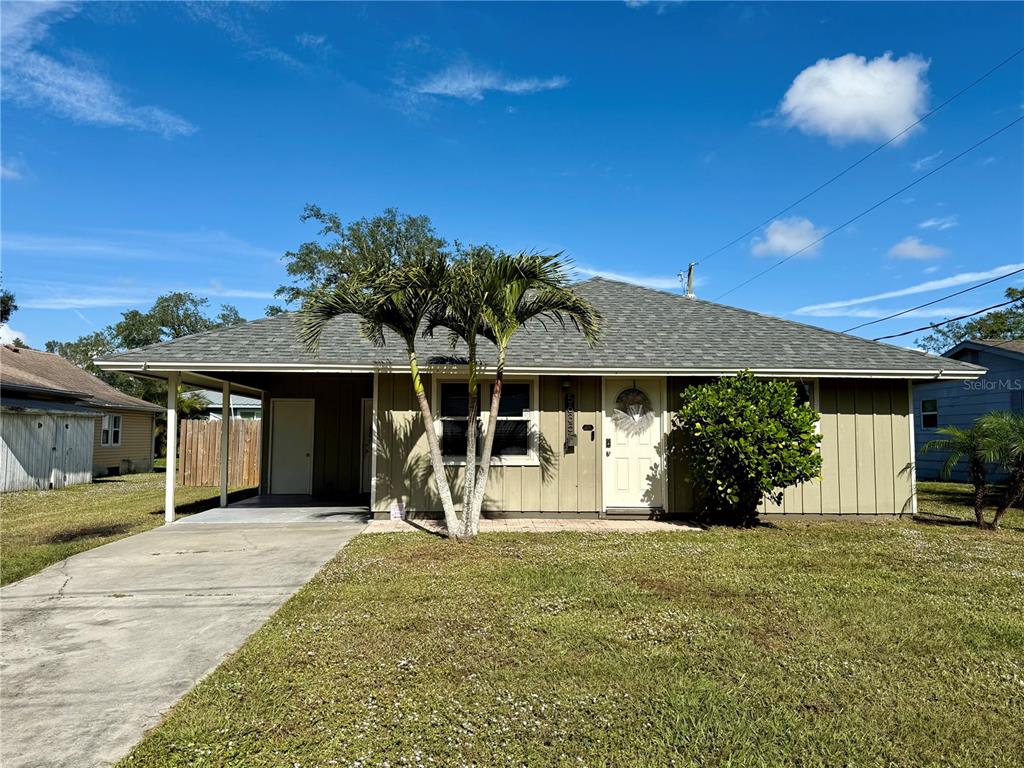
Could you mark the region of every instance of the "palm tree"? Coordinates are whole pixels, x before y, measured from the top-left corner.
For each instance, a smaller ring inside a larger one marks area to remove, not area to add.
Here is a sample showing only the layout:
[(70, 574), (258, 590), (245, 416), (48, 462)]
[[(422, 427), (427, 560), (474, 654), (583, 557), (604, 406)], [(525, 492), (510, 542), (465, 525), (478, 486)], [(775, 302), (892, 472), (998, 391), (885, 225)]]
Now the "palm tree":
[[(482, 336), (496, 346), (495, 379), (492, 390), (488, 422), (480, 452), (479, 468), (467, 461), (465, 497), (461, 537), (470, 537), (478, 533), (481, 510), (485, 495), (498, 418), (508, 348), (515, 334), (529, 323), (550, 321), (564, 328), (569, 324), (583, 335), (589, 344), (595, 344), (600, 331), (601, 317), (595, 308), (572, 289), (568, 271), (570, 263), (559, 254), (509, 254), (485, 247), (472, 250), (452, 272), (463, 278), (450, 284), (452, 292), (444, 303), (444, 310), (431, 318), (431, 327), (447, 327), (452, 335), (465, 341), (469, 350), (470, 390), (475, 402), (477, 336)], [(467, 446), (467, 459), (471, 449), (475, 455), (475, 444)]]
[(981, 423), (977, 422), (967, 429), (950, 426), (940, 428), (938, 432), (946, 437), (929, 441), (922, 448), (922, 452), (943, 451), (949, 453), (941, 469), (942, 479), (948, 479), (957, 465), (966, 457), (968, 478), (974, 489), (974, 509), (977, 525), (982, 528), (985, 524), (984, 515), (984, 503), (989, 488), (988, 477), (988, 462), (985, 456), (985, 428)]
[(994, 529), (998, 528), (1001, 519), (1009, 508), (1018, 504), (1024, 497), (1024, 413), (994, 412), (982, 417), (978, 422), (984, 430), (983, 451), (986, 460), (1000, 465), (1006, 472), (1008, 476), (1005, 490), (999, 502), (993, 519), (989, 526)]
[(430, 404), (427, 398), (417, 358), (415, 343), (425, 318), (438, 308), (450, 271), (445, 245), (422, 220), (399, 216), (390, 210), (385, 215), (353, 223), (343, 230), (336, 247), (342, 267), (337, 270), (332, 280), (306, 297), (300, 313), (301, 339), (308, 349), (316, 350), (330, 321), (339, 316), (349, 314), (359, 317), (362, 334), (377, 347), (384, 347), (386, 329), (396, 334), (406, 347), (414, 392), (425, 426), (433, 473), (449, 532), (457, 530), (458, 522), (437, 436)]

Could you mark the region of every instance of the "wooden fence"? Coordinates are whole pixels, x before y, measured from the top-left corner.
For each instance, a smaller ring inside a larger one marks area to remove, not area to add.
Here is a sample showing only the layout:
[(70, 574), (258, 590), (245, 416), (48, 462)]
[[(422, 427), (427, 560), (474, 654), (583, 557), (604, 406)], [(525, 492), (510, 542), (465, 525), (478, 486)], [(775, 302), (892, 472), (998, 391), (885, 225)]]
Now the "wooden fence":
[[(220, 473), (221, 420), (182, 419), (180, 423), (177, 481), (180, 486), (220, 486)], [(247, 488), (259, 485), (259, 462), (261, 439), (261, 420), (232, 419), (230, 426), (230, 443), (228, 477), (229, 488)]]

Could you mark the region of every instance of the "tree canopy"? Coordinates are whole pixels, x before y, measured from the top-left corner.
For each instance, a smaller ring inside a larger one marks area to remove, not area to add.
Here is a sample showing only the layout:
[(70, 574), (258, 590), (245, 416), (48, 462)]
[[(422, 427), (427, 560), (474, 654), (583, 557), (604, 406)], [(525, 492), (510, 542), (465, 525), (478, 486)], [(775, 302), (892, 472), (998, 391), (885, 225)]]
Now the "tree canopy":
[[(946, 324), (919, 340), (918, 346), (939, 355), (963, 341), (971, 339), (996, 339), (1001, 340), (1024, 339), (1024, 301), (1019, 301), (1003, 309), (996, 310), (976, 318)], [(1006, 290), (1005, 297), (1009, 300), (1024, 300), (1024, 289), (1010, 287)]]
[(134, 309), (124, 312), (120, 321), (72, 341), (49, 340), (45, 345), (46, 351), (60, 355), (126, 393), (158, 404), (164, 401), (166, 389), (163, 383), (100, 370), (92, 361), (95, 357), (137, 348), (191, 334), (245, 322), (236, 308), (231, 305), (222, 305), (218, 314), (211, 317), (208, 313), (209, 300), (189, 292), (172, 292), (158, 297), (151, 308), (145, 312)]

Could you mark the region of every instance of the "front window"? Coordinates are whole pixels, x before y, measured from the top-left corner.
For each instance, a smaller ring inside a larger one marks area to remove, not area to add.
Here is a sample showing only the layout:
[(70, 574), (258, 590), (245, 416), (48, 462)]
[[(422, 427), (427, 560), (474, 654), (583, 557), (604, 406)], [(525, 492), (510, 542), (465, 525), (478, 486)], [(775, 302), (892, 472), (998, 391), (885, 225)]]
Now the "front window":
[(937, 400), (934, 399), (922, 400), (921, 413), (922, 427), (926, 429), (933, 429), (938, 427), (938, 413)]
[[(530, 399), (530, 384), (525, 382), (504, 383), (499, 408), (498, 417), (492, 452), (494, 456), (527, 456), (529, 452), (529, 430), (532, 413)], [(493, 397), (493, 384), (490, 392)]]
[[(442, 455), (446, 457), (464, 457), (465, 453), (468, 428), (468, 415), (469, 405), (468, 388), (466, 382), (443, 382), (440, 386), (440, 406), (439, 411), (441, 422), (441, 443)], [(480, 445), (479, 436), (481, 432), (478, 419), (478, 439), (477, 450), (479, 453)], [(478, 390), (478, 413), (480, 408)]]
[[(530, 381), (504, 381), (492, 449), (492, 462), (497, 463), (532, 463), (536, 457), (533, 443), (536, 436), (535, 383)], [(438, 431), (443, 456), (448, 462), (455, 463), (465, 460), (468, 419), (468, 389), (465, 380), (442, 380), (437, 384), (438, 410)], [(489, 418), (490, 401), (493, 396), (493, 383), (483, 387), (478, 396), (477, 456), (482, 449), (483, 439)]]
[(113, 414), (107, 414), (102, 417), (101, 426), (101, 446), (106, 447), (116, 447), (121, 445), (121, 427), (122, 419), (121, 415)]

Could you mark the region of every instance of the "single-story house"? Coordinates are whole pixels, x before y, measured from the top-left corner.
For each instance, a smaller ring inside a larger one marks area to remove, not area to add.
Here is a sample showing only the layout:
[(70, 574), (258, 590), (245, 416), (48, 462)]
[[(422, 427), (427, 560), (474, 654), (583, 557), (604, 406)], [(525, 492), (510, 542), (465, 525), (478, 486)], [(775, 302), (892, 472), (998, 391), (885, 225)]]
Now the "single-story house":
[[(967, 428), (983, 415), (996, 411), (1024, 412), (1024, 340), (993, 340), (980, 339), (963, 341), (944, 353), (943, 358), (982, 366), (988, 371), (973, 381), (941, 381), (917, 383), (914, 388), (915, 435), (917, 454), (917, 474), (920, 479), (938, 479), (947, 456), (945, 452), (935, 451), (923, 452), (922, 447), (930, 441), (944, 437), (936, 430), (941, 427), (951, 426)], [(966, 461), (961, 463), (950, 476), (953, 481), (967, 482)]]
[[(575, 286), (606, 319), (600, 342), (591, 349), (575, 331), (537, 324), (520, 332), (511, 344), (485, 513), (494, 516), (564, 515), (593, 517), (683, 515), (693, 510), (693, 490), (685, 469), (666, 448), (679, 437), (671, 419), (680, 392), (690, 385), (749, 369), (759, 376), (792, 379), (821, 414), (823, 478), (786, 491), (783, 503), (766, 511), (799, 514), (902, 514), (914, 508), (914, 446), (911, 385), (913, 381), (977, 379), (985, 369), (966, 362), (925, 354), (723, 305), (595, 277)], [(100, 368), (209, 386), (261, 397), (269, 426), (263, 430), (261, 493), (297, 495), (362, 503), (380, 517), (397, 508), (421, 516), (441, 510), (431, 482), (424, 429), (413, 395), (404, 346), (392, 335), (377, 349), (361, 336), (356, 317), (339, 317), (328, 327), (317, 354), (302, 348), (295, 315), (283, 314), (98, 359)], [(463, 471), (466, 361), (440, 335), (420, 340), (418, 350), (447, 464), (456, 480)], [(481, 410), (488, 409), (487, 372), (493, 370), (493, 357), (486, 358)], [(626, 413), (645, 422), (643, 429), (621, 421)]]
[(3, 462), (4, 490), (23, 488), (44, 489), (91, 481), (94, 476), (151, 471), (153, 466), (155, 417), (163, 408), (124, 393), (58, 355), (4, 344), (0, 349), (0, 397), (3, 413)]
[[(260, 420), (262, 413), (262, 403), (259, 398), (249, 397), (237, 394), (231, 394), (229, 402), (230, 418), (248, 420)], [(192, 394), (206, 403), (202, 415), (211, 420), (221, 420), (223, 411), (221, 393), (210, 390), (198, 390)]]

